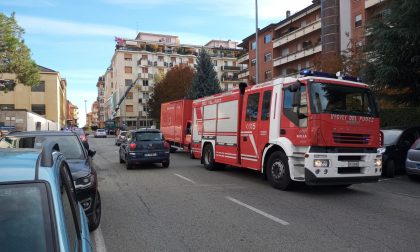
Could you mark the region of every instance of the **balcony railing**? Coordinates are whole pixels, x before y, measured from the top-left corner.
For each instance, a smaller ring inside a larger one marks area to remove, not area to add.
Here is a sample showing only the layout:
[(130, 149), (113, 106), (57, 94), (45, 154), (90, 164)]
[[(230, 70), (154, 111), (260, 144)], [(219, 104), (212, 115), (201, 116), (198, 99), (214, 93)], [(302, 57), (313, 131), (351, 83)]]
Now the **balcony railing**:
[(237, 66), (221, 66), (221, 70), (224, 71), (240, 71), (241, 69), (241, 67)]
[(222, 82), (225, 81), (239, 81), (239, 79), (238, 75), (232, 75), (234, 76), (226, 75), (222, 75), (222, 79), (221, 77)]
[(139, 73), (138, 76), (139, 78), (144, 79), (148, 79), (148, 73)]
[(273, 65), (275, 67), (293, 61), (318, 53), (322, 51), (322, 45), (320, 44), (313, 47), (306, 49), (290, 54), (286, 56), (279, 57), (275, 59), (274, 58)]
[(249, 54), (245, 54), (239, 58), (238, 59), (238, 63), (241, 64), (246, 63), (244, 64), (248, 63), (249, 58)]
[(246, 70), (241, 70), (243, 71), (239, 72), (238, 77), (238, 79), (243, 79), (248, 77), (249, 75), (249, 71), (248, 69), (244, 69)]
[(304, 27), (295, 30), (281, 37), (274, 40), (273, 41), (273, 48), (279, 47), (280, 46), (286, 43), (294, 40), (308, 34), (321, 29), (321, 19), (319, 19), (314, 22), (311, 23)]

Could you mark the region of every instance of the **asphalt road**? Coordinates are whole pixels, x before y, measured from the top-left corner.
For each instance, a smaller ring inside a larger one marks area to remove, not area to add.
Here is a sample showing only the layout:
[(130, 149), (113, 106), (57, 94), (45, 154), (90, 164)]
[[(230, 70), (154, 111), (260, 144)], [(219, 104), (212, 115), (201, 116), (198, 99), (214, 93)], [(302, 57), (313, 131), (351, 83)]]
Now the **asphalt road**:
[(313, 187), (301, 186), (292, 191), (285, 192), (274, 189), (254, 171), (232, 168), (212, 172), (204, 169), (198, 160), (191, 160), (185, 152), (171, 154), (171, 164), (169, 168), (163, 168), (159, 165), (150, 165), (127, 171), (124, 164), (119, 164), (118, 147), (114, 145), (114, 138), (100, 139), (89, 138), (91, 148), (97, 151), (94, 162), (99, 178), (99, 185), (102, 201), (102, 219), (99, 229), (91, 234), (96, 251), (304, 251), (420, 251), (420, 181), (412, 182), (405, 175), (377, 183), (354, 185), (346, 189), (327, 187)]

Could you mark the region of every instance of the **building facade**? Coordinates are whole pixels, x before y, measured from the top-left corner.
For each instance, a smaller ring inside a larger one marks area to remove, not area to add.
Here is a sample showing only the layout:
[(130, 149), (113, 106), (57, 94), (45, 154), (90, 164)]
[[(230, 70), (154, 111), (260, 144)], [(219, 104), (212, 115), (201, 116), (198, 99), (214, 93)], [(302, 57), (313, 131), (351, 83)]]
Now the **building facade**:
[[(67, 84), (65, 79), (60, 76), (59, 72), (38, 65), (39, 68), (41, 81), (40, 81), (39, 85), (30, 87), (20, 83), (16, 83), (16, 77), (14, 74), (3, 73), (1, 79), (15, 83), (12, 89), (5, 92), (0, 90), (0, 110), (11, 109), (23, 109), (27, 111), (35, 113), (42, 116), (47, 119), (57, 123), (59, 128), (66, 126), (67, 112), (67, 97), (66, 92)], [(1, 124), (5, 122), (0, 122)]]
[[(187, 66), (194, 68), (199, 50), (203, 49), (207, 51), (210, 55), (219, 78), (221, 87), (226, 90), (236, 87), (239, 83), (238, 73), (243, 67), (237, 63), (237, 56), (243, 51), (237, 47), (237, 42), (229, 41), (212, 40), (203, 46), (181, 44), (177, 36), (159, 34), (143, 33), (139, 33), (135, 39), (124, 39), (116, 38), (116, 49), (111, 61), (111, 65), (106, 71), (104, 75), (100, 77), (101, 81), (104, 85), (103, 92), (104, 120), (114, 120), (118, 126), (126, 126), (130, 128), (151, 126), (155, 123), (148, 115), (147, 103), (153, 90), (154, 84), (168, 72), (172, 67), (180, 65)], [(126, 95), (127, 89), (134, 82), (135, 85)], [(97, 99), (101, 99), (99, 95)]]
[(78, 107), (70, 102), (71, 101), (67, 100), (67, 127), (78, 127), (78, 121), (79, 117), (78, 113)]

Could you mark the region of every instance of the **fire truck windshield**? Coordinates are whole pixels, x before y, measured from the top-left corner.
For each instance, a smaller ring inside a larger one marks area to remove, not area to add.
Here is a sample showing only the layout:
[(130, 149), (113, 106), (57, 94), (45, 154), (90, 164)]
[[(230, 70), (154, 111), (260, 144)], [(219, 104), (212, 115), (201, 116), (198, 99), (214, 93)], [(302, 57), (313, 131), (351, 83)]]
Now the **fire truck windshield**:
[(311, 113), (319, 113), (343, 114), (352, 115), (356, 115), (376, 117), (378, 116), (378, 114), (373, 96), (369, 89), (336, 84), (314, 82), (310, 84)]

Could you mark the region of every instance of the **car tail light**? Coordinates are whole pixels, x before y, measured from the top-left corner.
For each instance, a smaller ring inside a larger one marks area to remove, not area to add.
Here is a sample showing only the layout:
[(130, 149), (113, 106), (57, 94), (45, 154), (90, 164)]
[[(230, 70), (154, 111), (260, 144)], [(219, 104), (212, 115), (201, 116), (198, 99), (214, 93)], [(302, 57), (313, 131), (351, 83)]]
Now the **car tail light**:
[(169, 149), (170, 148), (170, 144), (166, 141), (165, 141), (163, 146), (164, 146), (165, 149)]
[(136, 144), (134, 143), (132, 143), (128, 146), (130, 146), (130, 150), (135, 150), (136, 148)]

